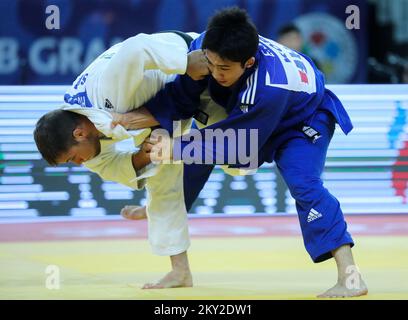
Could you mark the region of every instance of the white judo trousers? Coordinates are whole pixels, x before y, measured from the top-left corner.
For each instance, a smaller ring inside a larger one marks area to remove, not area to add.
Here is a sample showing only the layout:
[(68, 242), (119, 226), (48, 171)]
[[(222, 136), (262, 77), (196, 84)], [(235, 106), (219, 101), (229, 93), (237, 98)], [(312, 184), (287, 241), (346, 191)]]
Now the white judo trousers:
[[(143, 130), (127, 131), (121, 126), (115, 126), (116, 134), (112, 134), (111, 138), (101, 140), (101, 153), (96, 157), (83, 163), (89, 170), (96, 173), (105, 180), (114, 181), (138, 190), (145, 187), (147, 191), (146, 205), (148, 218), (148, 237), (153, 253), (159, 255), (175, 255), (187, 250), (190, 245), (187, 220), (187, 214), (184, 202), (183, 181), (183, 164), (150, 165), (136, 172), (133, 167), (131, 160), (132, 154), (148, 135), (150, 130)], [(65, 110), (79, 113), (86, 116), (98, 127), (110, 128), (112, 117), (110, 113), (103, 110), (70, 106), (64, 106)], [(118, 143), (129, 138), (133, 139), (133, 145), (129, 143), (124, 145), (128, 150), (116, 147)], [(106, 136), (110, 135), (108, 130), (102, 131)]]

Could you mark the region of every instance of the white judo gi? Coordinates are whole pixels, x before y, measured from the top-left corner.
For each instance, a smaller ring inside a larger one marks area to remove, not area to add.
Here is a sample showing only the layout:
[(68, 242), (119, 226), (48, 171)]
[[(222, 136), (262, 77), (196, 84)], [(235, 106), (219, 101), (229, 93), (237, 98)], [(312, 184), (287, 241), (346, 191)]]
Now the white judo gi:
[[(112, 130), (111, 125), (112, 117), (109, 111), (124, 113), (138, 108), (157, 93), (168, 81), (172, 81), (176, 74), (186, 73), (188, 48), (184, 39), (175, 33), (160, 33), (151, 35), (139, 34), (113, 46), (102, 54), (88, 67), (77, 78), (64, 96), (65, 104), (63, 109), (82, 114), (88, 117), (107, 138), (101, 140), (101, 154), (82, 164), (105, 179), (117, 182), (135, 189), (147, 188), (148, 237), (154, 254), (163, 255), (175, 255), (187, 250), (190, 244), (187, 221), (187, 214), (184, 202), (183, 183), (183, 164), (150, 165), (135, 173), (131, 158), (136, 149), (125, 151), (116, 150), (116, 142), (133, 137), (137, 146), (150, 134), (150, 129), (127, 131), (119, 125)], [(191, 121), (183, 121), (182, 128), (189, 128)], [(188, 33), (194, 37), (198, 34)]]
[[(102, 54), (88, 67), (77, 78), (64, 96), (66, 104), (61, 108), (85, 115), (107, 139), (101, 139), (101, 154), (82, 164), (106, 180), (114, 181), (138, 190), (146, 186), (147, 194), (148, 236), (153, 253), (159, 255), (175, 255), (186, 251), (190, 245), (183, 187), (183, 164), (149, 165), (137, 172), (133, 168), (131, 157), (136, 150), (121, 151), (116, 148), (117, 142), (133, 137), (135, 146), (140, 145), (150, 133), (150, 129), (127, 131), (119, 125), (112, 129), (111, 125), (112, 117), (109, 111), (124, 113), (138, 108), (155, 95), (168, 82), (174, 80), (175, 76), (186, 72), (188, 47), (184, 39), (175, 33), (160, 33), (151, 35), (139, 34), (113, 46)], [(225, 109), (214, 103), (206, 91), (201, 98), (201, 109), (209, 115), (207, 126), (226, 117)], [(185, 133), (191, 126), (191, 120), (183, 120), (180, 132)], [(240, 170), (221, 167), (230, 175), (243, 174)], [(187, 33), (195, 39), (197, 33)], [(198, 123), (199, 127), (204, 126)]]

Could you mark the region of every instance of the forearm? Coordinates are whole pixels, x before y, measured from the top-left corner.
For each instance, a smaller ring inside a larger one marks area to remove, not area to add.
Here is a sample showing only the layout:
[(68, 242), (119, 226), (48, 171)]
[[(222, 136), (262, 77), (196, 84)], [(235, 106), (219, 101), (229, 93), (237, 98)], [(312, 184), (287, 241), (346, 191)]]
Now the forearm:
[(207, 86), (207, 80), (198, 81), (194, 81), (188, 76), (178, 76), (175, 81), (167, 83), (164, 89), (160, 91), (151, 99), (144, 104), (146, 108), (160, 124), (160, 126), (168, 131), (172, 136), (173, 132), (173, 121), (192, 118), (195, 114), (200, 105), (200, 96)]
[(131, 111), (123, 114), (114, 113), (114, 122), (123, 126), (125, 129), (132, 130), (147, 128), (157, 126), (160, 124), (145, 107), (141, 107), (136, 110)]

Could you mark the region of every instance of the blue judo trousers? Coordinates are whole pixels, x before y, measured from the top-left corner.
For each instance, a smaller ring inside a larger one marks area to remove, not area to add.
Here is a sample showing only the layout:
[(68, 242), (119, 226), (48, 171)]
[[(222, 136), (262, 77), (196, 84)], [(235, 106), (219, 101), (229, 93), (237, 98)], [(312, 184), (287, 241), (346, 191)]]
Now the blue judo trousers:
[[(327, 150), (335, 129), (335, 119), (330, 113), (324, 110), (319, 110), (305, 123), (320, 133), (320, 138), (314, 141), (303, 133), (300, 127), (294, 128), (277, 135), (271, 148), (272, 157), (276, 164), (295, 201), (305, 247), (314, 262), (322, 262), (332, 257), (331, 251), (345, 244), (354, 245), (353, 239), (348, 232), (339, 201), (324, 187), (321, 178), (325, 163)], [(184, 164), (184, 192), (186, 209), (190, 210), (209, 177), (214, 166), (201, 164)]]

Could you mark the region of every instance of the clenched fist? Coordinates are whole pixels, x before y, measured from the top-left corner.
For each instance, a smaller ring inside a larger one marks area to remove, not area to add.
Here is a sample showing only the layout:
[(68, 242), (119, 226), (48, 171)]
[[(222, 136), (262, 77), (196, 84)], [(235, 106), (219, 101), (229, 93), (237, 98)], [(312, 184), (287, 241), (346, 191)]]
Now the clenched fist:
[(187, 69), (186, 73), (194, 80), (200, 80), (202, 79), (210, 73), (208, 67), (207, 60), (204, 53), (200, 48), (199, 50), (191, 51), (188, 55), (188, 62)]
[(172, 144), (173, 142), (167, 131), (163, 129), (157, 129), (152, 132), (151, 137), (144, 141), (149, 144), (150, 155), (150, 159), (152, 163), (159, 164), (170, 163), (172, 159)]

